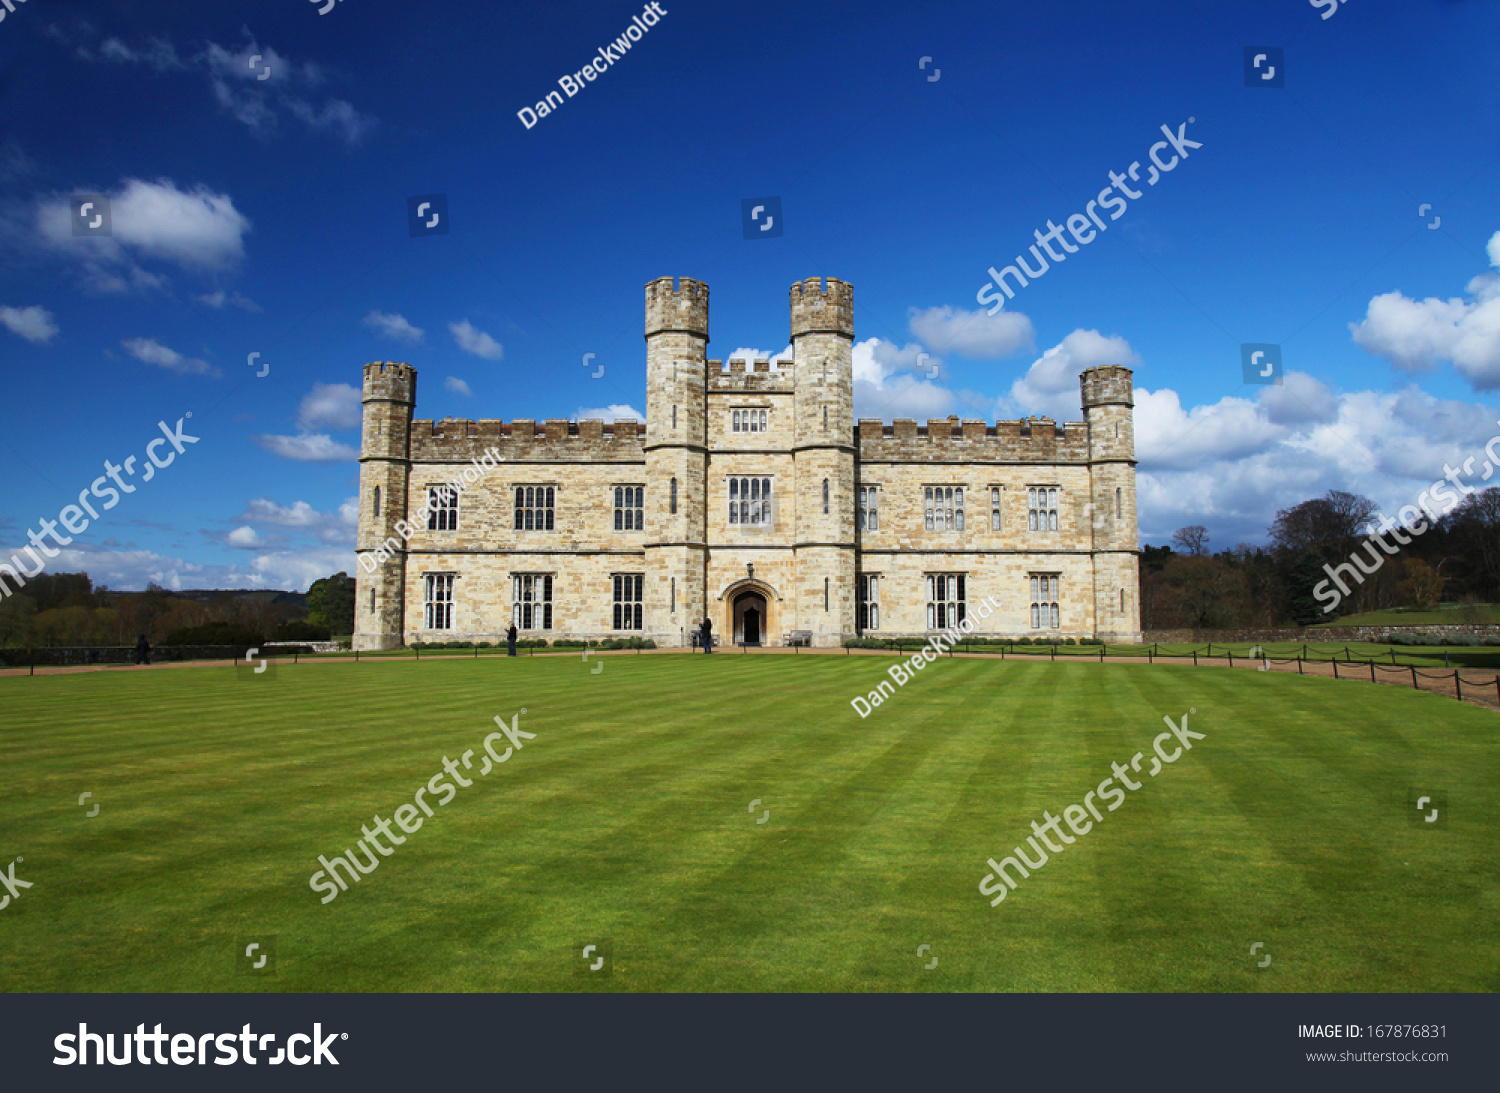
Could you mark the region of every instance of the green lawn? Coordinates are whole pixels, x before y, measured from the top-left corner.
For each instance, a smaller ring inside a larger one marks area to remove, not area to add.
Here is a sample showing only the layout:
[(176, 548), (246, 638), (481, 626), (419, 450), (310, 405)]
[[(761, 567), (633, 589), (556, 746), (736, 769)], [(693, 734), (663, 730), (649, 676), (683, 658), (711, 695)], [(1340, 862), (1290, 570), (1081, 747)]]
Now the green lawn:
[(1489, 624), (1500, 623), (1500, 605), (1488, 604), (1474, 605), (1474, 611), (1469, 611), (1457, 604), (1440, 604), (1428, 610), (1412, 607), (1393, 608), (1340, 617), (1314, 626), (1372, 626), (1459, 625), (1472, 623)]
[[(232, 668), (181, 668), (0, 679), (0, 867), (33, 884), (0, 913), (0, 988), (13, 991), (567, 991), (571, 990), (1092, 991), (1491, 991), (1500, 988), (1500, 783), (1500, 720), (1493, 713), (1401, 688), (1227, 669), (945, 658), (861, 721), (848, 700), (876, 685), (889, 662), (869, 656), (607, 656), (598, 675), (573, 656), (280, 665), (274, 678), (239, 679)], [(987, 857), (1008, 854), (1037, 819), (1077, 802), (1188, 709), (1201, 741), (992, 909), (978, 890)], [(342, 854), (376, 812), (387, 818), (423, 784), (523, 706), (520, 727), (538, 737), (467, 788), (359, 883), (325, 906), (307, 884), (320, 855)], [(275, 937), (275, 976), (244, 975), (234, 961), (246, 939)], [(1452, 819), (1436, 829), (1411, 824), (1409, 789), (1445, 796)], [(575, 972), (578, 945), (609, 941), (610, 977)], [(1255, 941), (1274, 959), (1263, 971), (1249, 953)]]

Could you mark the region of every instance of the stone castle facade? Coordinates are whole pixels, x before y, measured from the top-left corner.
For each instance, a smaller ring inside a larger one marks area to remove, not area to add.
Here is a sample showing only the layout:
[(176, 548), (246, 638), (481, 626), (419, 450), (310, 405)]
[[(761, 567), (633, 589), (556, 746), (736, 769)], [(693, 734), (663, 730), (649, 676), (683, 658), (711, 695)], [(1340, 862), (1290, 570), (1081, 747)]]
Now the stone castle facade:
[(1140, 639), (1132, 372), (1117, 366), (1090, 369), (1080, 377), (1084, 421), (1059, 425), (1051, 421), (853, 420), (853, 302), (850, 284), (815, 277), (791, 286), (792, 362), (707, 360), (709, 291), (706, 283), (667, 277), (646, 285), (647, 421), (413, 420), (417, 372), (406, 364), (375, 363), (364, 366), (355, 648), (386, 649), (414, 641), (501, 640), (513, 620), (527, 638), (645, 637), (660, 645), (685, 646), (706, 616), (718, 641), (780, 646), (794, 634), (816, 646), (839, 646), (846, 638), (920, 636), (961, 621), (986, 595), (1003, 604), (976, 632), (1009, 637)]

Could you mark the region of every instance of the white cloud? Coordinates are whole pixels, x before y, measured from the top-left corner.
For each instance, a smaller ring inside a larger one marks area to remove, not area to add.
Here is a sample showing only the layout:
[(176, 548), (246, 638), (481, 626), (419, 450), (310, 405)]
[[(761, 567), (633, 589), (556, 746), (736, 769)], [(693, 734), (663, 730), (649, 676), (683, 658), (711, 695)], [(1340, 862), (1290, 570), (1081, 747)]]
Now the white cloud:
[(282, 458), (298, 461), (321, 462), (356, 460), (359, 455), (358, 450), (348, 445), (336, 442), (326, 434), (311, 434), (304, 432), (296, 436), (274, 435), (259, 435), (254, 438), (263, 448)]
[(47, 565), (50, 572), (88, 572), (96, 585), (105, 584), (117, 590), (143, 590), (148, 582), (155, 582), (170, 590), (199, 589), (282, 589), (305, 592), (313, 581), (340, 571), (355, 574), (357, 562), (351, 543), (347, 546), (315, 546), (262, 553), (251, 561), (247, 568), (238, 562), (227, 565), (200, 564), (146, 550), (64, 549)]
[(502, 346), (486, 333), (477, 329), (467, 319), (463, 321), (449, 324), (449, 329), (461, 349), (482, 358), (492, 360), (500, 360), (503, 354)]
[(575, 412), (574, 419), (578, 421), (589, 420), (601, 420), (605, 422), (610, 422), (621, 419), (632, 419), (638, 421), (645, 421), (645, 415), (628, 404), (616, 404), (605, 407), (595, 408), (580, 408)]
[(1139, 357), (1126, 340), (1116, 335), (1103, 336), (1097, 330), (1076, 329), (1031, 364), (1025, 376), (1014, 382), (1007, 397), (1001, 401), (999, 408), (1008, 412), (1051, 417), (1055, 422), (1082, 420), (1080, 374), (1088, 368), (1105, 365), (1130, 365), (1139, 363)]
[(911, 332), (926, 346), (936, 352), (951, 351), (957, 355), (969, 358), (994, 359), (1004, 357), (1033, 346), (1035, 333), (1031, 320), (1025, 315), (1017, 312), (1003, 311), (992, 316), (982, 311), (971, 311), (945, 306), (922, 310), (911, 308), (909, 324)]
[(122, 341), (123, 346), (131, 356), (145, 363), (161, 367), (180, 375), (200, 374), (218, 377), (223, 374), (217, 368), (200, 359), (186, 357), (153, 339), (139, 337)]
[(424, 334), (423, 330), (414, 326), (398, 313), (385, 313), (373, 309), (363, 320), (365, 325), (381, 334), (400, 341), (415, 342), (422, 340)]
[(1293, 425), (1332, 420), (1338, 409), (1338, 400), (1332, 391), (1320, 381), (1305, 372), (1284, 373), (1283, 384), (1264, 387), (1259, 400), (1267, 419), (1277, 425)]
[(286, 98), (285, 103), (294, 115), (314, 131), (330, 131), (336, 133), (349, 145), (358, 145), (377, 126), (377, 120), (371, 116), (362, 114), (347, 101), (339, 99), (326, 100), (320, 108), (315, 108), (305, 100)]
[(184, 59), (169, 41), (154, 38), (139, 46), (111, 36), (93, 49), (80, 45), (75, 54), (84, 60), (126, 64), (145, 64), (159, 74), (173, 71), (196, 70), (205, 73), (217, 104), (258, 136), (267, 137), (277, 132), (283, 112), (296, 118), (314, 132), (331, 132), (352, 146), (358, 144), (379, 124), (375, 118), (361, 113), (346, 100), (331, 98), (318, 103), (304, 96), (327, 81), (322, 69), (314, 63), (296, 61), (267, 46), (260, 46), (254, 38), (238, 48), (227, 48), (211, 42), (200, 52)]
[(353, 575), (357, 572), (356, 554), (351, 540), (348, 546), (301, 550), (291, 550), (265, 554), (254, 559), (253, 566), (261, 586), (306, 591), (314, 581), (340, 571)]
[(73, 236), (71, 194), (54, 194), (38, 200), (34, 213), (38, 236), (46, 246), (79, 262), (83, 269), (85, 284), (98, 291), (113, 292), (165, 287), (164, 279), (140, 266), (141, 259), (160, 259), (196, 273), (227, 270), (244, 257), (244, 238), (252, 223), (235, 208), (232, 198), (201, 185), (185, 192), (169, 179), (150, 182), (129, 178), (110, 194), (111, 234), (107, 236)]
[[(1333, 402), (1332, 414), (1315, 401), (1315, 411), (1289, 421), (1275, 398), (1225, 398), (1214, 404), (1184, 410), (1175, 391), (1136, 389), (1136, 434), (1139, 459), (1138, 496), (1142, 538), (1163, 543), (1175, 528), (1197, 522), (1209, 527), (1216, 544), (1262, 542), (1276, 511), (1335, 488), (1368, 495), (1388, 514), (1414, 501), (1420, 490), (1445, 474), (1445, 464), (1458, 468), (1472, 455), (1471, 476), (1482, 487), (1485, 442), (1500, 431), (1493, 412), (1483, 406), (1435, 397), (1411, 385), (1400, 392), (1364, 391), (1325, 395)], [(1313, 389), (1314, 401), (1325, 397)]]
[[(102, 42), (98, 48), (99, 57), (104, 60), (119, 63), (144, 63), (159, 73), (186, 69), (189, 65), (179, 57), (173, 45), (168, 41), (157, 38), (148, 39), (144, 46), (133, 47), (117, 38), (111, 37)], [(84, 59), (94, 59), (87, 50), (80, 48), (79, 53)]]
[[(1487, 272), (1472, 279), (1465, 288), (1470, 299), (1456, 297), (1446, 300), (1430, 297), (1419, 301), (1396, 291), (1378, 295), (1370, 301), (1364, 321), (1349, 324), (1355, 342), (1371, 354), (1385, 358), (1398, 369), (1409, 374), (1430, 370), (1442, 361), (1450, 361), (1477, 391), (1500, 388), (1500, 277)], [(1493, 266), (1500, 268), (1500, 232), (1493, 234), (1485, 248)]]
[(957, 400), (953, 392), (930, 381), (943, 374), (941, 358), (924, 354), (921, 346), (911, 342), (902, 348), (878, 338), (870, 338), (853, 346), (854, 414), (856, 418), (912, 418), (919, 420), (948, 416)]
[(298, 501), (289, 506), (282, 506), (267, 498), (256, 498), (249, 502), (245, 511), (235, 519), (253, 523), (266, 523), (290, 527), (314, 527), (324, 523), (324, 515), (304, 501)]
[(444, 388), (449, 391), (466, 398), (471, 398), (473, 394), (472, 390), (466, 382), (460, 378), (449, 376), (444, 380)]
[(1143, 468), (1188, 469), (1210, 462), (1239, 460), (1264, 450), (1270, 443), (1287, 435), (1286, 429), (1272, 423), (1262, 412), (1261, 404), (1230, 395), (1211, 405), (1199, 405), (1185, 412), (1175, 391), (1168, 389), (1153, 391), (1136, 387), (1134, 419), (1137, 456)]
[(209, 294), (195, 295), (194, 299), (198, 302), (216, 310), (222, 309), (228, 304), (252, 313), (258, 313), (262, 311), (261, 307), (237, 291), (226, 293), (223, 289)]
[(232, 530), (226, 537), (225, 541), (228, 546), (239, 548), (254, 548), (264, 545), (265, 540), (250, 526), (242, 526)]
[[(333, 546), (354, 546), (360, 508), (356, 496), (343, 501), (334, 512), (321, 512), (302, 500), (287, 506), (280, 505), (268, 498), (257, 498), (249, 502), (245, 512), (234, 519), (250, 524), (269, 524), (293, 529), (312, 536), (321, 544)], [(268, 541), (262, 538), (246, 539), (243, 543), (232, 541), (237, 532), (231, 533), (230, 545), (261, 546)]]
[(59, 331), (54, 315), (41, 306), (34, 305), (18, 309), (7, 306), (0, 306), (0, 323), (12, 332), (25, 339), (37, 344), (47, 344)]
[(311, 431), (321, 426), (337, 429), (356, 429), (362, 424), (362, 392), (348, 384), (333, 384), (315, 383), (312, 389), (302, 400), (299, 410), (298, 427), (305, 432)]

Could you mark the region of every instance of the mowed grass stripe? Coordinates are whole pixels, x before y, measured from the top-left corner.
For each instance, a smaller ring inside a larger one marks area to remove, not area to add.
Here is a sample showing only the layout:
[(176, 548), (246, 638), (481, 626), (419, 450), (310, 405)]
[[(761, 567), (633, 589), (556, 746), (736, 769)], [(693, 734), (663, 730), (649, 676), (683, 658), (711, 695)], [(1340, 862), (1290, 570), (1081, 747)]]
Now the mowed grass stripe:
[[(0, 854), (25, 853), (39, 883), (0, 916), (0, 972), (11, 989), (309, 990), (806, 989), (1484, 989), (1498, 980), (1493, 944), (1495, 832), (1481, 817), (1494, 806), (1495, 716), (1432, 696), (1297, 677), (1205, 669), (943, 659), (863, 721), (847, 702), (876, 684), (894, 658), (612, 657), (597, 677), (572, 658), (283, 667), (275, 681), (237, 682), (228, 668), (4, 680)], [(992, 910), (976, 888), (986, 856), (1003, 856), (1043, 813), (1076, 801), (1192, 704), (1233, 726), (1201, 743)], [(305, 885), (319, 855), (341, 852), (375, 811), (387, 816), (429, 777), (524, 704), (522, 727), (541, 734), (498, 772), (468, 788), (365, 880), (325, 908)], [(1405, 826), (1403, 776), (1439, 779), (1462, 807), (1442, 835)], [(277, 978), (235, 977), (228, 942), (235, 933), (276, 933), (281, 940)], [(618, 975), (602, 982), (572, 976), (572, 942), (600, 934), (616, 939)], [(1249, 971), (1248, 935), (1263, 931), (1278, 918), (1274, 969)], [(93, 786), (103, 814), (85, 820), (76, 793)], [(1332, 859), (1303, 843), (1317, 832), (1337, 843)], [(925, 940), (942, 964), (928, 973), (914, 951)], [(744, 809), (753, 796), (773, 811), (765, 826)]]

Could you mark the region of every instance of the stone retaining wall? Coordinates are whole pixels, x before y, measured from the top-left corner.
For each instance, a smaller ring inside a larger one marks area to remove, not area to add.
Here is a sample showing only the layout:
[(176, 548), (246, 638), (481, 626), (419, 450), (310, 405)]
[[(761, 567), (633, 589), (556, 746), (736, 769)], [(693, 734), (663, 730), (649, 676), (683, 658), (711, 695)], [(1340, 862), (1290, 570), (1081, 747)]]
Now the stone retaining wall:
[(1465, 636), (1483, 639), (1500, 639), (1500, 624), (1459, 624), (1455, 625), (1399, 625), (1241, 630), (1149, 630), (1143, 632), (1143, 642), (1172, 643), (1293, 642), (1324, 643), (1358, 641), (1387, 642), (1394, 636), (1437, 636), (1446, 637)]

